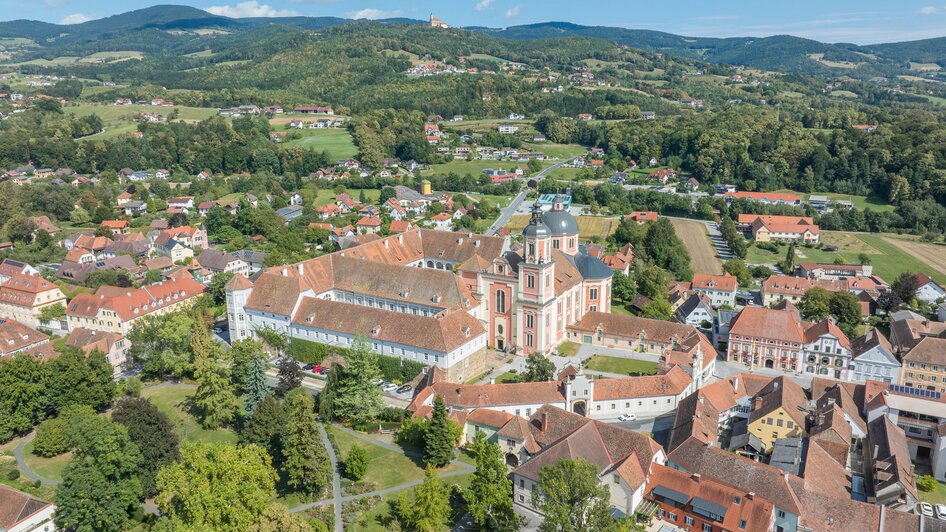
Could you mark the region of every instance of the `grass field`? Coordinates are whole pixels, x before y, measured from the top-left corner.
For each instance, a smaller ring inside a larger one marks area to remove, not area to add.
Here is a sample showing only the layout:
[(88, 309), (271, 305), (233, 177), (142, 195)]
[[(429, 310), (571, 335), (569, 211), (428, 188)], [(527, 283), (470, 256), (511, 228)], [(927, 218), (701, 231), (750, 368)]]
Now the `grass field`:
[[(894, 281), (902, 272), (922, 272), (928, 274), (939, 283), (946, 283), (946, 247), (918, 242), (903, 236), (891, 234), (847, 233), (828, 231), (821, 231), (821, 238), (823, 243), (838, 246), (838, 252), (829, 252), (822, 249), (798, 247), (796, 262), (832, 262), (839, 256), (847, 263), (857, 263), (859, 254), (863, 253), (870, 259), (874, 273), (889, 283)], [(746, 261), (752, 264), (773, 264), (783, 259), (788, 246), (780, 246), (778, 253), (773, 253), (751, 246)]]
[[(313, 200), (315, 207), (326, 205), (335, 201), (336, 193), (331, 189), (318, 189), (317, 194)], [(365, 197), (366, 202), (373, 204), (377, 203), (380, 197), (380, 189), (364, 189)], [(362, 189), (350, 189), (345, 191), (356, 200), (361, 196)], [(309, 200), (307, 191), (303, 190), (303, 195), (308, 203)]]
[(24, 459), (32, 470), (39, 475), (48, 479), (62, 481), (62, 472), (68, 464), (72, 457), (72, 453), (68, 452), (60, 455), (48, 458), (43, 457), (33, 454), (33, 441), (24, 446), (23, 454)]
[(186, 402), (194, 392), (195, 388), (191, 386), (178, 384), (171, 384), (163, 387), (151, 387), (143, 389), (141, 396), (150, 400), (159, 410), (167, 415), (182, 441), (197, 441), (213, 443), (217, 442), (228, 443), (236, 443), (238, 437), (233, 431), (225, 429), (210, 430), (202, 428), (197, 421), (186, 409)]
[(938, 482), (936, 491), (927, 492), (919, 491), (920, 500), (932, 504), (946, 504), (946, 483)]
[(358, 153), (358, 149), (354, 144), (352, 138), (347, 129), (335, 128), (303, 130), (303, 137), (284, 143), (288, 146), (296, 146), (303, 147), (319, 151), (327, 151), (331, 159), (337, 160), (353, 158)]
[(698, 273), (719, 274), (723, 273), (721, 262), (716, 255), (716, 251), (708, 239), (706, 227), (702, 222), (679, 219), (671, 220), (677, 235), (683, 242), (691, 257), (691, 265), (694, 272)]
[(939, 64), (933, 63), (925, 63), (909, 62), (910, 70), (915, 71), (925, 72), (932, 71), (938, 71), (942, 69)]
[(588, 151), (585, 147), (575, 144), (534, 143), (524, 143), (523, 149), (530, 151), (540, 152), (554, 158), (572, 158), (584, 154)]
[[(618, 219), (592, 216), (576, 216), (579, 227), (579, 237), (582, 239), (589, 239), (593, 237), (604, 239), (611, 235), (617, 228), (619, 224)], [(530, 215), (513, 215), (506, 226), (513, 233), (519, 233), (529, 223)]]
[[(354, 522), (345, 526), (346, 530), (351, 530), (357, 532), (388, 532), (396, 525), (391, 523), (390, 509), (389, 502), (401, 496), (411, 497), (414, 488), (408, 488), (399, 491), (384, 495), (369, 511), (355, 513)], [(453, 476), (442, 480), (445, 486), (457, 485), (464, 488), (468, 487), (472, 477), (472, 473)], [(444, 528), (443, 531), (451, 530), (451, 528)]]
[(577, 342), (566, 341), (559, 345), (557, 350), (559, 354), (563, 356), (570, 357), (575, 356), (580, 346)]
[(178, 119), (194, 122), (206, 119), (218, 113), (215, 109), (182, 106), (166, 107), (143, 105), (134, 105), (120, 106), (104, 104), (82, 104), (65, 107), (64, 112), (79, 117), (95, 114), (102, 119), (105, 130), (100, 133), (83, 138), (86, 140), (101, 140), (136, 131), (137, 124), (134, 120), (135, 115), (143, 112), (156, 113), (166, 117), (176, 110)]
[(653, 362), (627, 358), (614, 357), (602, 355), (594, 355), (585, 362), (585, 367), (590, 370), (619, 374), (633, 374), (631, 373), (655, 374), (657, 369), (657, 364)]
[(874, 196), (865, 196), (825, 192), (816, 192), (813, 194), (807, 194), (788, 189), (782, 189), (777, 192), (797, 194), (803, 194), (808, 200), (813, 195), (821, 195), (833, 200), (846, 200), (852, 202), (853, 207), (862, 210), (869, 208), (874, 211), (879, 212), (887, 212), (892, 211), (895, 207), (882, 199)]

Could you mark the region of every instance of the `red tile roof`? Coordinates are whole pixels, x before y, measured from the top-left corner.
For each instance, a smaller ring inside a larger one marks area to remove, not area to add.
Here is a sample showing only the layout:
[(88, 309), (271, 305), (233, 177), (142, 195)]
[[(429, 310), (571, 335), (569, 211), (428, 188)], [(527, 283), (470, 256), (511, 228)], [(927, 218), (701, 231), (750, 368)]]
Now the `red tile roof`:
[(738, 279), (727, 273), (723, 275), (714, 275), (698, 273), (693, 276), (692, 288), (697, 289), (706, 289), (726, 291), (732, 291), (736, 290)]
[(764, 307), (745, 307), (732, 322), (730, 329), (730, 335), (772, 339), (799, 344), (804, 343), (805, 337), (801, 324), (791, 311), (771, 309)]
[(94, 294), (80, 294), (71, 300), (67, 308), (67, 314), (82, 317), (92, 317), (96, 316), (100, 308), (106, 308), (117, 313), (123, 321), (128, 321), (141, 316), (146, 315), (175, 302), (197, 296), (204, 292), (205, 287), (192, 279), (186, 276), (179, 279), (148, 285), (138, 289), (124, 289), (117, 287), (102, 287)]

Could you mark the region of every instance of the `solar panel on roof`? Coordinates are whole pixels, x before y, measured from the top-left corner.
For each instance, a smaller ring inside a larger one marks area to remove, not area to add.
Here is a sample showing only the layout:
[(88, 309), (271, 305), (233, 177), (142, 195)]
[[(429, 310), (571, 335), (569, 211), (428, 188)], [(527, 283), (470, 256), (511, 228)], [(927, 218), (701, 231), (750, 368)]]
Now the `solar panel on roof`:
[(901, 385), (896, 385), (892, 384), (888, 386), (889, 390), (894, 392), (939, 400), (943, 396), (940, 392), (918, 388), (909, 387)]

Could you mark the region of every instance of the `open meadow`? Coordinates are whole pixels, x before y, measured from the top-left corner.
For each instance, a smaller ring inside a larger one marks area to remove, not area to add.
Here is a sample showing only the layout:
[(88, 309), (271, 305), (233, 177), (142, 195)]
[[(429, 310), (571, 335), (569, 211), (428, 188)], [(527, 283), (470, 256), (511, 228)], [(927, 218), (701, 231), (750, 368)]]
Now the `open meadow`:
[(679, 219), (672, 219), (671, 222), (677, 235), (683, 242), (690, 255), (692, 268), (695, 273), (719, 274), (723, 273), (721, 262), (717, 257), (715, 249), (709, 240), (705, 224), (698, 221)]

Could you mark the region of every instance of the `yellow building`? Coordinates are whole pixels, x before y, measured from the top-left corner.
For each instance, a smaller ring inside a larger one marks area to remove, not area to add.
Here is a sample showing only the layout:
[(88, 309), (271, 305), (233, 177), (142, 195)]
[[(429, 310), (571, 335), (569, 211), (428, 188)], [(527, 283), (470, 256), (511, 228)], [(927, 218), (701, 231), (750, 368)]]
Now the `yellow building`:
[(754, 396), (748, 427), (748, 431), (762, 442), (766, 452), (770, 452), (776, 440), (780, 438), (800, 437), (806, 435), (806, 411), (807, 397), (805, 391), (796, 383), (789, 378), (782, 376), (775, 378)]

